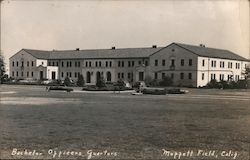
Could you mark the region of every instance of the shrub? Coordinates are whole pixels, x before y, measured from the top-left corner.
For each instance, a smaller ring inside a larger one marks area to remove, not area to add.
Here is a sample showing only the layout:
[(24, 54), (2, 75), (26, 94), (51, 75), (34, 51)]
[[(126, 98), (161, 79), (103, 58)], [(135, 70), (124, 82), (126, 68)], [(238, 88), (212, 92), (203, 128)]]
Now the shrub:
[(70, 77), (66, 77), (64, 81), (64, 85), (66, 86), (70, 86), (71, 84), (71, 82), (69, 78)]
[(84, 78), (82, 74), (81, 73), (78, 77), (77, 84), (77, 86), (82, 87), (86, 84), (85, 83)]
[(159, 85), (162, 86), (171, 86), (173, 83), (173, 81), (171, 77), (166, 76), (162, 79), (163, 80), (159, 82)]
[(144, 81), (147, 86), (150, 86), (152, 81), (153, 81), (152, 77), (148, 75), (146, 76)]
[(107, 86), (105, 84), (104, 78), (101, 76), (96, 83), (96, 85), (99, 89), (100, 88)]

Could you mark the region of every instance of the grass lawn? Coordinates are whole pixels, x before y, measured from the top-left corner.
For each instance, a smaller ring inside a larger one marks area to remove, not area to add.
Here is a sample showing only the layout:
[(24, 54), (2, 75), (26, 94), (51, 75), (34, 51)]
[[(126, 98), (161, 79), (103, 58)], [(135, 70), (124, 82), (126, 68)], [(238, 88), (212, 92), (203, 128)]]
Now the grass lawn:
[[(0, 90), (0, 159), (9, 158), (31, 158), (23, 156), (10, 156), (14, 147), (21, 150), (27, 149), (40, 151), (44, 154), (36, 158), (52, 158), (47, 153), (48, 149), (52, 149), (57, 151), (64, 150), (82, 151), (84, 153), (89, 150), (100, 151), (106, 150), (119, 153), (114, 157), (97, 156), (92, 158), (139, 159), (172, 159), (162, 155), (162, 149), (181, 152), (189, 150), (214, 150), (218, 153), (231, 150), (239, 154), (236, 159), (241, 160), (248, 160), (249, 156), (250, 140), (249, 136), (250, 130), (250, 92), (246, 90), (227, 90), (205, 89), (190, 89), (190, 93), (183, 95), (148, 95), (134, 96), (128, 93), (118, 94), (97, 94), (73, 92), (72, 93), (60, 92), (46, 92), (45, 87), (37, 86), (23, 86), (1, 85)], [(230, 157), (219, 157), (216, 159), (233, 159)], [(205, 159), (206, 157), (192, 157), (192, 159)], [(71, 156), (61, 158), (79, 158), (76, 156)], [(206, 158), (213, 159), (211, 156)]]

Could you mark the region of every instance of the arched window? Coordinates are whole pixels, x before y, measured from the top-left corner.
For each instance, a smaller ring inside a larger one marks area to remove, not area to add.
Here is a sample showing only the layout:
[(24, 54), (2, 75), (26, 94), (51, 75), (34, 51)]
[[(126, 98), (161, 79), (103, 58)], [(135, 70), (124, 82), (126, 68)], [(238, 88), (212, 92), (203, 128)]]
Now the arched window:
[(86, 77), (87, 80), (87, 83), (91, 83), (91, 73), (88, 71), (86, 74), (87, 79)]
[(111, 73), (109, 71), (106, 73), (107, 81), (110, 82), (111, 80)]
[(96, 82), (98, 82), (99, 81), (101, 77), (101, 73), (99, 71), (97, 72), (96, 73)]

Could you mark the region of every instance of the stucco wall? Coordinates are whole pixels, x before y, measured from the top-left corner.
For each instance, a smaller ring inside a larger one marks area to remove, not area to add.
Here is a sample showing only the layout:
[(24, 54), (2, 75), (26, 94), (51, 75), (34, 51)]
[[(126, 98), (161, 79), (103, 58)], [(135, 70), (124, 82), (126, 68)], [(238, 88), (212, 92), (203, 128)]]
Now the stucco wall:
[[(165, 75), (171, 77), (171, 74), (175, 74), (173, 79), (174, 85), (189, 86), (197, 86), (196, 81), (196, 77), (197, 77), (196, 73), (197, 69), (197, 58), (198, 56), (174, 44), (172, 44), (156, 53), (151, 56), (150, 57), (150, 65), (151, 69), (150, 72), (152, 79), (153, 77), (154, 79), (156, 71), (158, 74), (157, 78), (158, 80), (162, 79), (162, 73), (165, 73)], [(173, 58), (175, 62), (175, 67), (171, 67), (171, 62)], [(158, 66), (155, 66), (155, 60), (158, 60)], [(184, 74), (184, 78), (182, 80), (180, 74), (182, 73)], [(182, 58), (184, 60), (184, 64), (182, 67), (181, 62)], [(162, 60), (165, 60), (165, 67), (162, 63)], [(189, 65), (189, 60), (192, 60), (192, 65)], [(189, 78), (189, 74), (191, 74), (193, 78), (189, 79)]]

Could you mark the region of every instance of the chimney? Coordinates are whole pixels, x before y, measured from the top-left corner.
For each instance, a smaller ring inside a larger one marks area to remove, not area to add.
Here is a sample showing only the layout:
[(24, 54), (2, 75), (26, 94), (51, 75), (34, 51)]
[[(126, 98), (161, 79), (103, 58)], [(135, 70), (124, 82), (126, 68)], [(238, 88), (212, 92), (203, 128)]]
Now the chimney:
[(152, 48), (157, 48), (157, 45), (152, 45)]
[(116, 49), (114, 45), (111, 49), (114, 50)]
[(76, 51), (79, 51), (81, 49), (77, 48), (76, 47)]
[(205, 45), (204, 44), (200, 44), (200, 47), (204, 47), (205, 49)]

